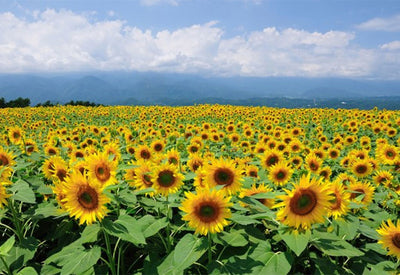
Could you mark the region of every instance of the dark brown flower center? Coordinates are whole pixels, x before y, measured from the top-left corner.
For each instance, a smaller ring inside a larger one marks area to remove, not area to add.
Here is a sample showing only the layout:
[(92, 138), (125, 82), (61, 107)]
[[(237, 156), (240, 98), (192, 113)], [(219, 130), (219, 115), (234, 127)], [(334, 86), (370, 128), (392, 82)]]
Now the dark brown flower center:
[(297, 215), (299, 215), (303, 216), (308, 214), (311, 213), (316, 206), (317, 204), (317, 198), (315, 193), (311, 190), (306, 189), (302, 189), (295, 193), (291, 200), (290, 201), (290, 207), (291, 211)]
[(336, 192), (334, 192), (334, 198), (331, 202), (332, 204), (330, 208), (332, 209), (330, 210), (336, 210), (340, 208), (342, 200), (340, 194), (339, 194)]
[(357, 173), (362, 174), (366, 173), (367, 172), (367, 168), (366, 165), (362, 164), (361, 164), (357, 166), (355, 170), (356, 170)]
[(175, 181), (175, 179), (172, 171), (168, 170), (164, 170), (159, 173), (158, 178), (157, 180), (159, 184), (163, 187), (169, 187), (173, 185)]
[(394, 245), (398, 248), (400, 249), (400, 233), (395, 233), (393, 237), (392, 236), (392, 241), (393, 245)]
[(141, 158), (146, 159), (150, 159), (150, 152), (149, 152), (146, 150), (142, 150), (140, 153)]
[(280, 180), (284, 179), (286, 175), (286, 171), (280, 170), (276, 173), (276, 177), (279, 181)]
[(154, 150), (157, 152), (160, 152), (163, 148), (164, 147), (160, 144), (158, 143), (154, 146)]
[(148, 174), (144, 174), (143, 177), (143, 183), (147, 186), (151, 187), (153, 183), (152, 184), (151, 178)]
[(78, 201), (81, 206), (86, 209), (89, 210), (97, 209), (98, 207), (99, 202), (98, 201), (98, 195), (96, 191), (96, 190), (89, 186), (84, 186), (81, 190), (78, 195)]
[(278, 157), (277, 157), (274, 155), (270, 156), (269, 156), (266, 161), (266, 165), (269, 167), (277, 163), (278, 161)]
[(234, 180), (234, 175), (232, 171), (230, 169), (226, 168), (219, 168), (215, 171), (214, 175), (214, 179), (215, 181), (218, 185), (224, 185), (228, 186), (232, 184)]
[(63, 169), (58, 169), (56, 175), (60, 181), (64, 181), (64, 179), (65, 179), (67, 175), (67, 171)]
[(196, 215), (201, 221), (206, 223), (210, 223), (214, 221), (218, 218), (220, 214), (220, 211), (219, 206), (212, 202), (204, 202), (199, 205), (195, 207), (195, 211)]
[(10, 163), (9, 162), (8, 158), (4, 155), (0, 155), (0, 166), (6, 166)]
[(100, 164), (98, 164), (95, 168), (95, 172), (96, 178), (102, 182), (104, 182), (108, 180), (111, 176), (110, 168), (106, 164), (102, 163)]

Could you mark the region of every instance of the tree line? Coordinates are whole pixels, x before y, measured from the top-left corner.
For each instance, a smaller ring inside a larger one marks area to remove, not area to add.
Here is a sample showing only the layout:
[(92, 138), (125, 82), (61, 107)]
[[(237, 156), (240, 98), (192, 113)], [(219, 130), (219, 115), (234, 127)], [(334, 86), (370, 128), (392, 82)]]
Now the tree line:
[[(0, 99), (0, 108), (21, 108), (30, 106), (31, 102), (29, 98), (25, 98), (19, 97), (18, 98), (13, 100), (7, 101), (2, 97)], [(68, 106), (66, 105), (75, 106), (100, 106), (100, 104), (98, 104), (91, 102), (87, 101), (83, 101), (77, 100), (79, 101), (74, 101), (72, 100), (64, 104), (57, 103), (53, 103), (49, 100), (43, 103), (39, 103), (34, 107), (41, 107), (41, 106), (45, 107), (49, 107), (61, 105)]]

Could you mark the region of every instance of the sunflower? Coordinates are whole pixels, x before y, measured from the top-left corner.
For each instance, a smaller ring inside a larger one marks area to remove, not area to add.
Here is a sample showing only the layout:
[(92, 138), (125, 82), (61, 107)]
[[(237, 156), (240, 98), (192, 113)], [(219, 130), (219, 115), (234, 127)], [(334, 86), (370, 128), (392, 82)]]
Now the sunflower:
[(246, 167), (246, 174), (248, 177), (259, 178), (258, 173), (259, 170), (257, 166), (253, 165), (250, 165)]
[(290, 179), (293, 172), (288, 163), (282, 161), (276, 164), (269, 168), (268, 173), (269, 171), (268, 179), (278, 186), (282, 186), (286, 184)]
[(45, 146), (45, 147), (44, 151), (47, 156), (50, 156), (59, 155), (59, 149), (56, 147), (52, 145), (49, 145)]
[(337, 159), (340, 155), (340, 151), (336, 148), (330, 148), (328, 151), (328, 155), (330, 159)]
[(107, 153), (108, 156), (112, 156), (112, 160), (118, 162), (119, 162), (121, 158), (121, 154), (118, 143), (116, 142), (110, 142), (104, 146), (103, 151)]
[(386, 145), (381, 145), (377, 148), (376, 153), (376, 158), (381, 162), (385, 164), (392, 165), (396, 162), (395, 161), (399, 158), (399, 151), (397, 147), (393, 145), (385, 144)]
[(378, 185), (383, 185), (387, 187), (390, 185), (392, 180), (393, 180), (393, 176), (389, 171), (381, 170), (382, 171), (377, 171), (374, 177), (373, 176), (374, 182)]
[(240, 190), (242, 183), (242, 177), (240, 172), (235, 167), (234, 161), (229, 159), (214, 159), (211, 164), (206, 167), (206, 173), (207, 175), (205, 179), (206, 184), (211, 188), (218, 186), (223, 186), (225, 193), (229, 195), (234, 194)]
[(101, 186), (105, 186), (112, 185), (117, 183), (116, 174), (117, 163), (109, 159), (109, 156), (107, 152), (103, 152), (101, 153), (93, 154), (87, 157), (86, 161), (87, 165), (86, 168), (88, 171), (88, 176), (93, 180), (97, 181)]
[(196, 172), (197, 170), (203, 166), (204, 162), (203, 158), (201, 157), (197, 154), (192, 154), (191, 153), (190, 158), (187, 163), (187, 165), (191, 171)]
[[(130, 185), (134, 185), (138, 190), (141, 190), (149, 188), (153, 186), (153, 177), (151, 172), (153, 169), (153, 167), (150, 162), (143, 161), (139, 161), (135, 164), (139, 166), (137, 167), (132, 169), (130, 173), (134, 173), (133, 180), (133, 182), (130, 182)], [(153, 196), (155, 192), (148, 192), (150, 193), (146, 193), (146, 195)]]
[(67, 212), (66, 208), (65, 207), (65, 201), (63, 201), (65, 198), (65, 191), (66, 189), (65, 182), (55, 182), (53, 187), (52, 185), (51, 188), (58, 204), (61, 208), (63, 210)]
[(164, 196), (168, 196), (170, 194), (176, 193), (183, 184), (183, 180), (184, 176), (178, 172), (178, 167), (172, 164), (166, 163), (160, 165), (153, 170), (152, 174), (153, 182), (153, 186), (156, 191), (156, 193), (161, 194)]
[[(254, 195), (262, 193), (266, 193), (273, 192), (273, 189), (264, 185), (265, 184), (261, 184), (257, 186), (254, 184), (253, 184), (250, 189), (242, 189), (242, 190), (239, 195), (239, 198), (250, 197)], [(274, 205), (275, 201), (274, 199), (257, 199), (258, 201), (267, 207), (270, 208)], [(243, 206), (247, 206), (247, 204), (241, 203)]]
[(79, 219), (79, 224), (91, 224), (97, 220), (102, 220), (108, 211), (105, 205), (111, 200), (106, 195), (102, 193), (103, 188), (93, 181), (89, 181), (87, 177), (78, 172), (74, 172), (66, 179), (65, 190), (65, 197), (61, 201), (64, 205), (65, 209), (69, 212), (70, 216)]
[(332, 197), (329, 191), (329, 185), (322, 186), (322, 179), (310, 178), (310, 174), (301, 176), (299, 183), (294, 185), (294, 189), (290, 190), (285, 190), (286, 195), (278, 196), (282, 201), (274, 206), (274, 208), (282, 207), (277, 211), (277, 219), (289, 226), (294, 227), (297, 229), (309, 229), (313, 223), (320, 223), (324, 221), (324, 216), (329, 208)]
[(17, 145), (22, 143), (23, 134), (22, 130), (18, 127), (11, 127), (8, 132), (8, 135), (9, 139), (13, 144), (17, 144)]
[(267, 169), (271, 167), (284, 159), (282, 152), (273, 149), (265, 151), (265, 152), (261, 158), (261, 165), (265, 168)]
[(330, 216), (336, 219), (342, 216), (346, 215), (349, 209), (350, 195), (346, 190), (344, 185), (339, 181), (341, 180), (335, 180), (335, 181), (331, 183), (329, 188), (332, 193), (334, 198), (330, 201), (331, 205), (328, 208), (328, 216)]
[(3, 147), (0, 146), (0, 168), (6, 167), (10, 167), (14, 165), (15, 165), (16, 162), (14, 160), (15, 156), (10, 152), (4, 150)]
[(308, 169), (310, 172), (318, 174), (323, 162), (323, 160), (317, 156), (313, 154), (309, 154), (305, 159), (307, 171)]
[(229, 208), (232, 204), (230, 201), (230, 197), (224, 197), (224, 193), (220, 191), (204, 189), (198, 189), (196, 194), (189, 192), (185, 192), (186, 197), (182, 202), (182, 206), (179, 208), (185, 213), (181, 219), (188, 222), (189, 227), (194, 228), (196, 234), (199, 233), (206, 236), (209, 233), (217, 233), (222, 231), (224, 226), (228, 225), (230, 223), (227, 219), (231, 217), (231, 212)]
[(54, 175), (55, 169), (55, 163), (59, 163), (61, 167), (61, 165), (67, 166), (64, 160), (59, 156), (51, 156), (51, 157), (45, 160), (42, 166), (42, 170), (46, 179), (52, 180), (54, 178), (55, 174)]
[(350, 167), (351, 170), (353, 174), (360, 178), (362, 178), (366, 177), (372, 173), (372, 167), (368, 159), (359, 159), (354, 161), (353, 161)]
[(196, 170), (196, 177), (195, 177), (193, 185), (196, 187), (196, 191), (198, 189), (207, 188), (208, 190), (208, 185), (206, 184), (205, 179), (207, 175), (206, 173), (206, 169), (203, 168), (205, 167), (200, 167), (200, 168)]
[(161, 140), (156, 140), (151, 143), (150, 147), (154, 153), (162, 153), (163, 149), (164, 151), (165, 146), (165, 142)]
[(329, 180), (332, 173), (332, 171), (330, 167), (328, 166), (325, 167), (321, 169), (320, 170), (318, 174), (326, 180)]
[(52, 177), (53, 181), (57, 181), (61, 182), (65, 181), (65, 180), (68, 175), (68, 166), (66, 162), (62, 159), (60, 158), (56, 158), (52, 165), (50, 173), (52, 174)]
[(36, 142), (32, 139), (28, 138), (30, 139), (26, 139), (24, 143), (22, 144), (21, 145), (22, 150), (26, 152), (27, 155), (31, 155), (34, 152), (38, 152), (38, 148)]
[(6, 199), (12, 195), (8, 194), (7, 195), (6, 188), (2, 185), (4, 184), (0, 182), (0, 209), (3, 208), (4, 205), (7, 205), (7, 201)]
[(289, 159), (289, 163), (291, 163), (294, 168), (299, 169), (300, 169), (303, 163), (303, 159), (299, 156), (294, 156)]
[(394, 255), (395, 256), (400, 260), (400, 220), (397, 220), (396, 225), (390, 220), (386, 221), (388, 223), (382, 222), (381, 226), (377, 231), (380, 236), (380, 238), (378, 241), (384, 248), (389, 250), (388, 254), (390, 255)]
[(176, 165), (179, 165), (180, 161), (180, 157), (179, 153), (176, 149), (172, 149), (167, 152), (166, 157), (168, 161), (168, 163)]
[(366, 206), (367, 205), (372, 202), (373, 197), (375, 189), (375, 187), (371, 185), (367, 182), (361, 183), (363, 182), (354, 182), (356, 183), (351, 183), (348, 187), (349, 192), (351, 193), (350, 196), (350, 200), (360, 203)]
[(135, 156), (136, 160), (151, 160), (152, 158), (152, 154), (150, 148), (146, 145), (142, 145), (140, 146), (135, 151)]

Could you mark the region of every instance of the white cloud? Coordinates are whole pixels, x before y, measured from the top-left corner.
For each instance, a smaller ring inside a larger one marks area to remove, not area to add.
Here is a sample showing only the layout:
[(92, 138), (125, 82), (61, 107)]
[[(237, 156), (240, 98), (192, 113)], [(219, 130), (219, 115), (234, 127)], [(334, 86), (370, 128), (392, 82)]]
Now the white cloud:
[(400, 14), (387, 18), (374, 18), (365, 22), (362, 23), (357, 26), (356, 27), (363, 30), (386, 31), (391, 32), (395, 32), (400, 31)]
[(0, 13), (0, 72), (29, 72), (34, 71), (53, 72), (91, 70), (128, 70), (202, 73), (210, 75), (283, 76), (324, 76), (400, 78), (400, 66), (400, 51), (394, 51), (398, 46), (398, 40), (374, 49), (366, 49), (353, 45), (354, 33), (338, 31), (331, 31), (323, 33), (289, 28), (281, 30), (271, 27), (244, 35), (233, 37), (224, 37), (224, 32), (215, 21), (204, 24), (194, 25), (173, 30), (163, 30), (156, 33), (130, 26), (126, 22), (118, 20), (97, 21), (92, 19), (90, 14), (83, 15), (64, 10), (47, 10), (43, 12), (37, 12), (32, 20), (17, 17), (11, 13)]
[(390, 50), (400, 50), (400, 41), (394, 41), (381, 45), (380, 49), (381, 47), (381, 49)]

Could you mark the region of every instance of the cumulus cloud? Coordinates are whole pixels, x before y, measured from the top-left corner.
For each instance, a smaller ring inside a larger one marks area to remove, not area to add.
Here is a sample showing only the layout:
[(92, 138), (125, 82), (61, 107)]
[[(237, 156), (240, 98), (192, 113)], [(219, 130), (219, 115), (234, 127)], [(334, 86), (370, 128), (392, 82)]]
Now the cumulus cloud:
[(93, 20), (90, 15), (84, 15), (65, 10), (47, 10), (35, 14), (34, 19), (19, 18), (11, 13), (0, 13), (0, 72), (27, 72), (36, 71), (53, 72), (95, 70), (125, 70), (199, 73), (211, 75), (278, 76), (323, 76), (364, 77), (377, 76), (383, 78), (400, 78), (399, 71), (392, 68), (400, 65), (400, 53), (394, 50), (398, 45), (398, 40), (374, 49), (364, 49), (352, 44), (355, 33), (336, 31), (322, 33), (290, 28), (281, 30), (271, 27), (234, 37), (226, 37), (216, 21), (184, 27), (174, 30), (163, 30), (155, 33), (132, 26), (121, 20)]
[(358, 29), (366, 30), (381, 31), (395, 32), (400, 31), (400, 14), (387, 18), (374, 18), (365, 22), (362, 23), (357, 26)]

